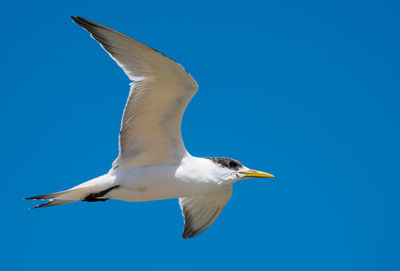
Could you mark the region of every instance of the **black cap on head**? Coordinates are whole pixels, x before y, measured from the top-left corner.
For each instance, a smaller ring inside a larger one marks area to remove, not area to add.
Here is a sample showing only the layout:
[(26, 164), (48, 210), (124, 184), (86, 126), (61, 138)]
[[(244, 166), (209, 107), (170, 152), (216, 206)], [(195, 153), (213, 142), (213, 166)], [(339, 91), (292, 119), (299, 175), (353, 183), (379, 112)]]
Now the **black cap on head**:
[(205, 157), (205, 158), (210, 160), (222, 167), (228, 168), (231, 169), (236, 170), (244, 166), (238, 161), (234, 159), (222, 157)]

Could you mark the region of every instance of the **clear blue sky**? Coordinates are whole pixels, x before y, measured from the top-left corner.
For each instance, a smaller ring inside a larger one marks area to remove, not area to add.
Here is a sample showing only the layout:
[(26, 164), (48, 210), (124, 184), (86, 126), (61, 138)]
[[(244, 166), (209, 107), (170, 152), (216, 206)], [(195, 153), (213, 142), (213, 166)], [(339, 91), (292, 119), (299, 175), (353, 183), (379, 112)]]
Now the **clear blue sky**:
[[(1, 81), (1, 175), (2, 183), (1, 264), (3, 270), (306, 270), (400, 270), (399, 166), (400, 6), (397, 1), (199, 1), (114, 1), (9, 1), (2, 4)], [(252, 179), (235, 184), (233, 197), (213, 226), (197, 238), (186, 240), (180, 239), (183, 223), (177, 200), (137, 203), (110, 201), (103, 203), (80, 203), (28, 211), (34, 202), (22, 201), (23, 197), (62, 190), (107, 172), (117, 153), (117, 139), (122, 111), (129, 89), (129, 80), (85, 30), (71, 22), (70, 15), (85, 17), (119, 30), (160, 51), (181, 63), (196, 79), (200, 88), (188, 108), (183, 120), (183, 137), (190, 153), (197, 156), (225, 156), (238, 159), (249, 167), (274, 173), (277, 181)]]

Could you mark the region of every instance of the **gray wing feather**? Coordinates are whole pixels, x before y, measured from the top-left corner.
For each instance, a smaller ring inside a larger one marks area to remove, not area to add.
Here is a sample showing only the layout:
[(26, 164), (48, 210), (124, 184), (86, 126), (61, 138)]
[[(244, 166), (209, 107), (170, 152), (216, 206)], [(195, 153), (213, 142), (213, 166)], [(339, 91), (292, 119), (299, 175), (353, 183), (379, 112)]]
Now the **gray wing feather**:
[(92, 36), (118, 64), (132, 81), (129, 95), (122, 118), (119, 142), (119, 155), (113, 166), (128, 164), (132, 165), (145, 166), (156, 164), (168, 164), (179, 160), (186, 152), (180, 133), (181, 120), (186, 107), (196, 92), (198, 87), (193, 78), (176, 62), (155, 50), (133, 39), (110, 28), (80, 17), (71, 17), (75, 22), (87, 30)]
[(182, 238), (190, 238), (194, 237), (198, 235), (207, 229), (217, 218), (231, 197), (232, 193), (232, 185), (226, 185), (226, 186), (211, 192), (192, 197), (179, 198), (180, 205), (185, 222)]

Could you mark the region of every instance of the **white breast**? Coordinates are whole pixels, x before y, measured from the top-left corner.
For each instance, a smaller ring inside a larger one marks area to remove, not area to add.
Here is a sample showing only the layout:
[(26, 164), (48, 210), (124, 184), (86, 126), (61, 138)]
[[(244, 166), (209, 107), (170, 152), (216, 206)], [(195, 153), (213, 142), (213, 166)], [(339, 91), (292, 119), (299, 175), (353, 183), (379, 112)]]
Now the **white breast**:
[(108, 196), (111, 198), (127, 201), (145, 201), (184, 197), (192, 196), (212, 191), (220, 186), (215, 180), (212, 168), (212, 163), (205, 159), (188, 156), (183, 159), (179, 165), (161, 165), (142, 167), (119, 168), (108, 173), (115, 176), (115, 185), (119, 185), (119, 188), (112, 190)]

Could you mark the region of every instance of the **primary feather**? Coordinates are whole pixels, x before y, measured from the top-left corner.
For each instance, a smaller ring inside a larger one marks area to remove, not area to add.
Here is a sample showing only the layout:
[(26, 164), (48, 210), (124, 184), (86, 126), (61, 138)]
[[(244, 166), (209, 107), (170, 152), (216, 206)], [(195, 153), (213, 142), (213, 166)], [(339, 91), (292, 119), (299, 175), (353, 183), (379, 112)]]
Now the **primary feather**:
[(146, 166), (158, 164), (171, 164), (181, 159), (186, 152), (181, 136), (180, 130), (182, 117), (186, 107), (196, 92), (198, 87), (193, 78), (176, 62), (155, 50), (123, 34), (104, 26), (80, 17), (72, 17), (75, 22), (90, 32), (92, 37), (98, 41), (101, 45), (124, 71), (127, 76), (132, 80), (129, 96), (123, 114), (119, 139), (119, 155), (113, 166), (122, 166), (127, 165)]

